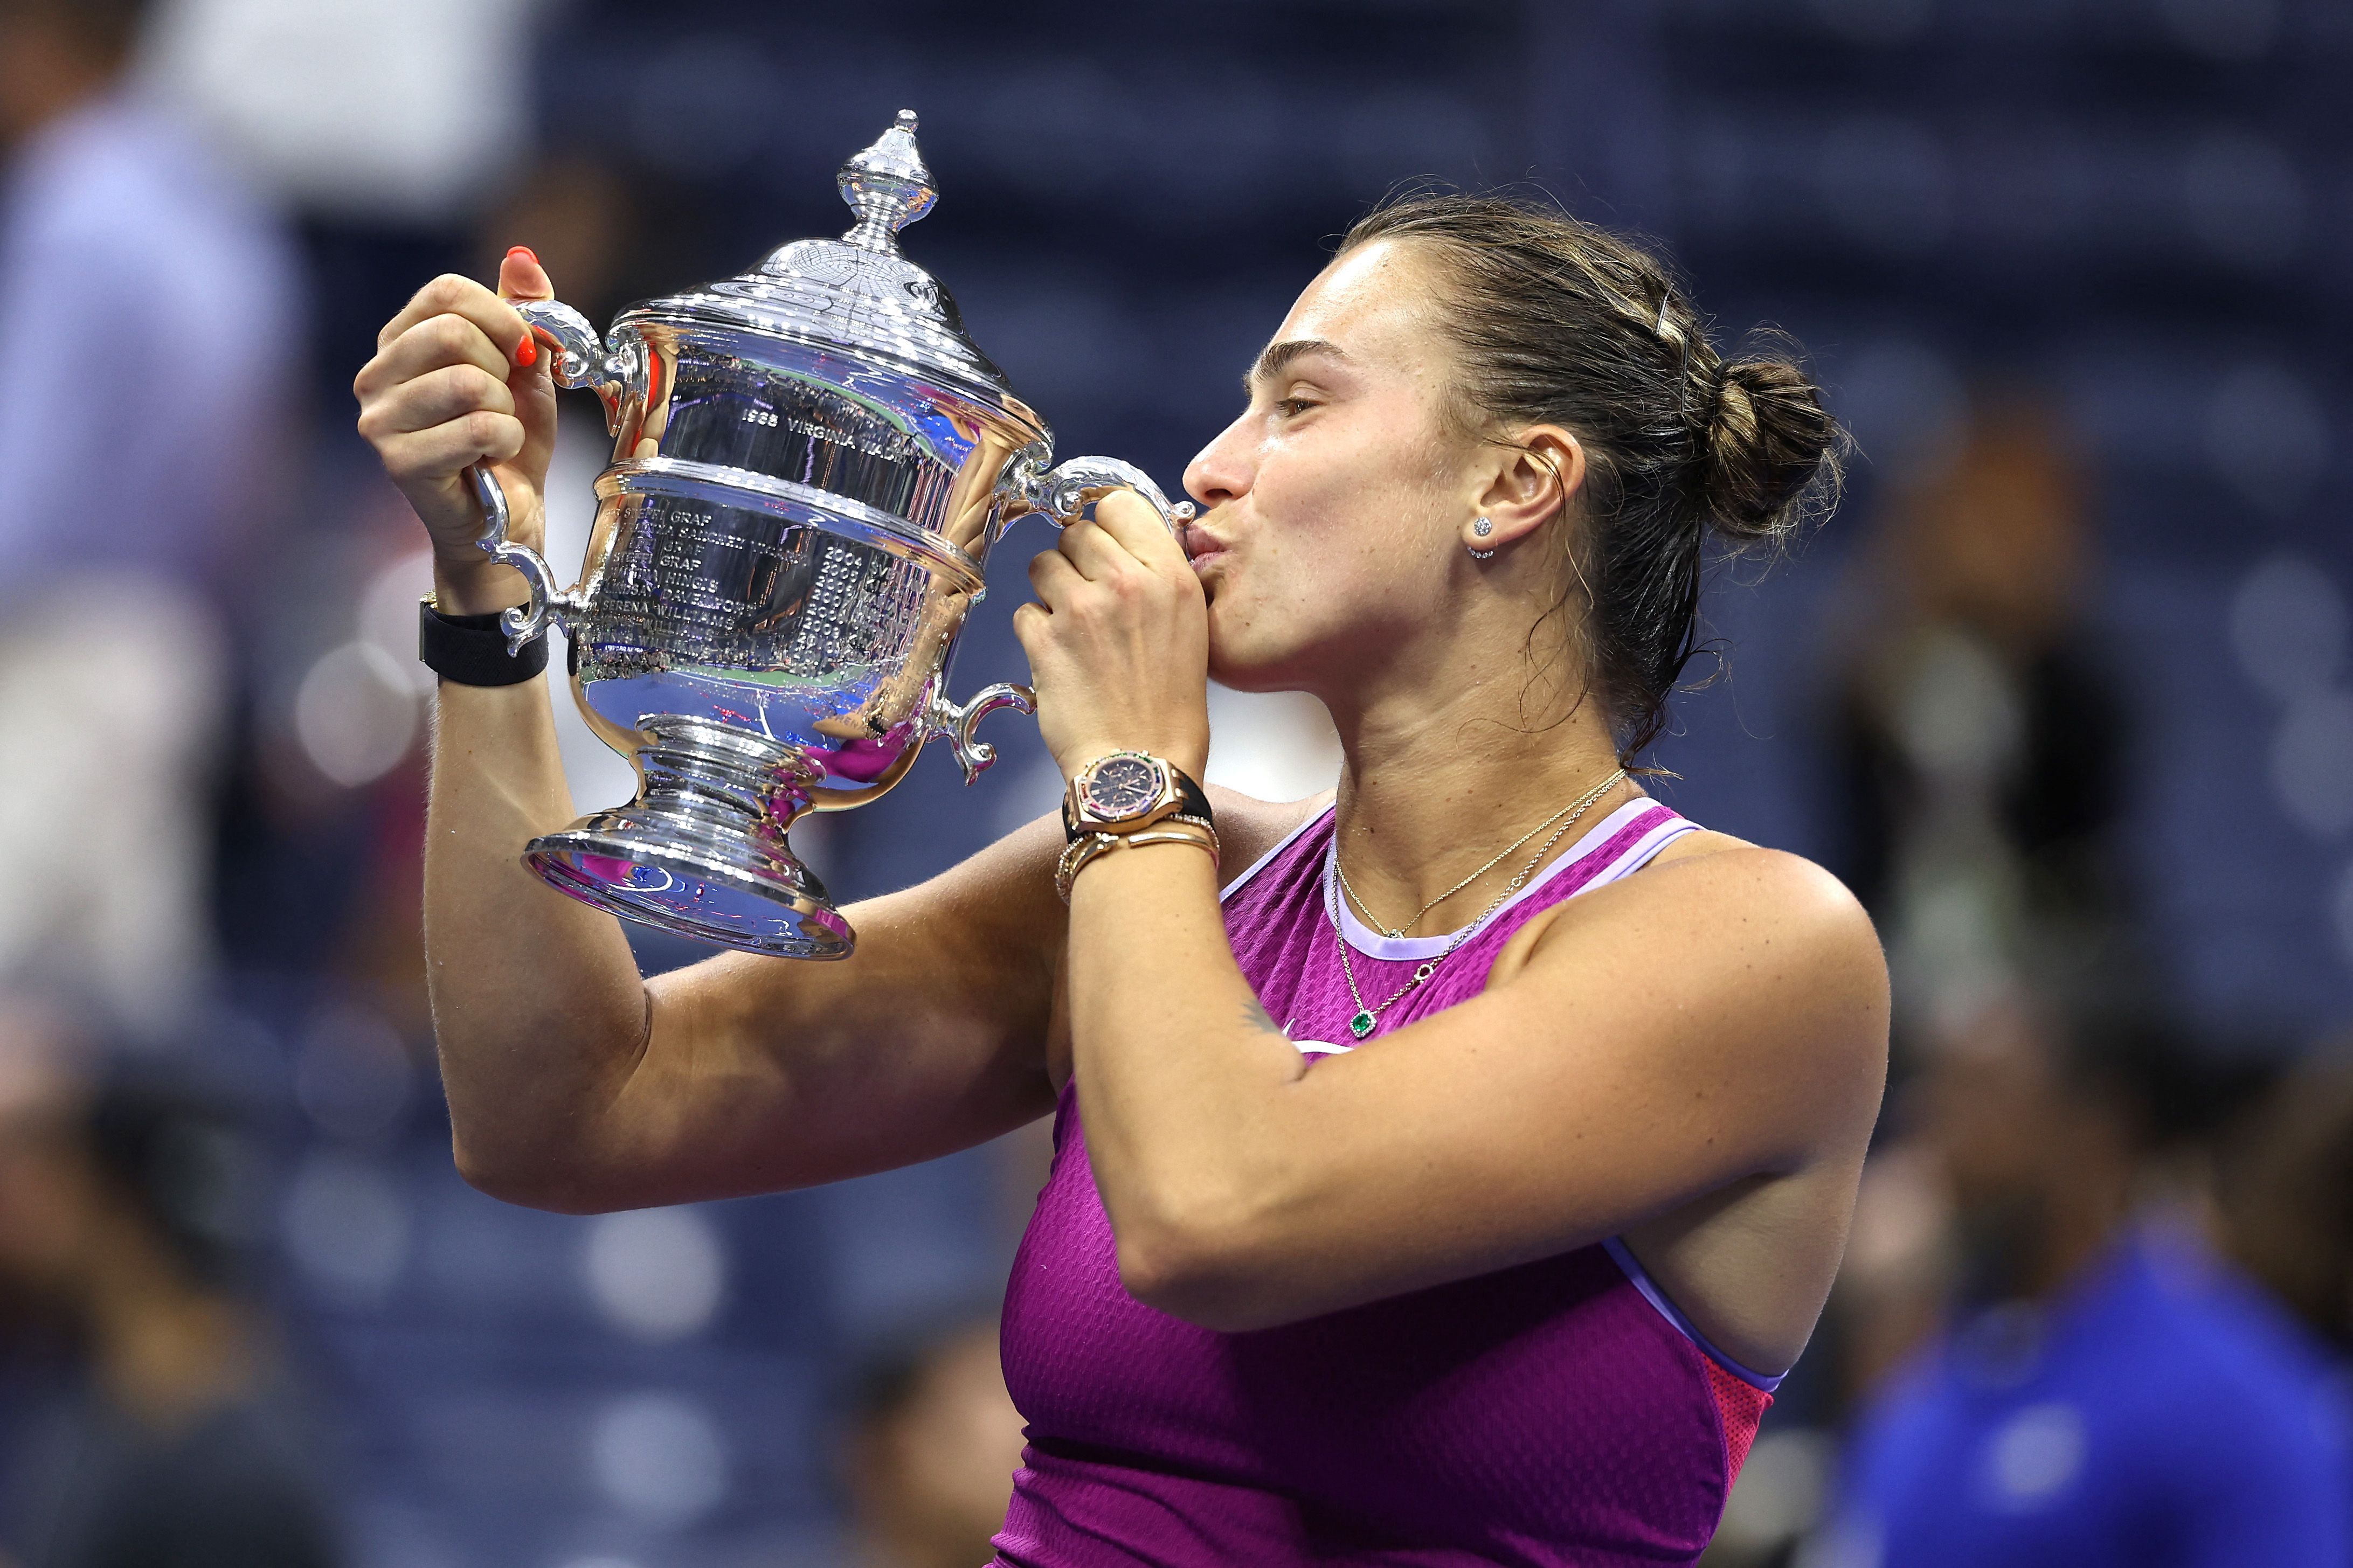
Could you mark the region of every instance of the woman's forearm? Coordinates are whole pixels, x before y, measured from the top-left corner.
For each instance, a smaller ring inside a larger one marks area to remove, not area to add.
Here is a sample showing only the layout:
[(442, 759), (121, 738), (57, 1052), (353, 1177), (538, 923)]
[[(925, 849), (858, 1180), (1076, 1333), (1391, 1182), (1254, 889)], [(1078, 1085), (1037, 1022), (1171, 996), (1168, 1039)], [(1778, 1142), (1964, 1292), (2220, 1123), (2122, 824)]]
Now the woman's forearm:
[(425, 864), (425, 940), (428, 984), (457, 1157), (469, 1179), (501, 1196), (563, 1207), (566, 1171), (578, 1168), (598, 1116), (626, 1082), (645, 1037), (646, 999), (635, 961), (616, 920), (556, 893), (521, 863), (520, 853), (530, 837), (565, 826), (575, 815), (558, 752), (545, 676), (518, 685), (486, 689), (443, 682), (437, 705)]
[(1121, 1245), (1122, 1267), (1132, 1289), (1145, 1299), (1197, 1266), (1198, 1249), (1246, 1223), (1248, 1208), (1269, 1190), (1269, 1161), (1279, 1161), (1287, 1143), (1277, 1122), (1292, 1107), (1287, 1089), (1305, 1075), (1304, 1060), (1261, 1007), (1233, 958), (1220, 915), (1214, 863), (1189, 845), (1157, 845), (1114, 851), (1088, 865), (1073, 886), (1069, 965), (1075, 1079), (1094, 1174)]

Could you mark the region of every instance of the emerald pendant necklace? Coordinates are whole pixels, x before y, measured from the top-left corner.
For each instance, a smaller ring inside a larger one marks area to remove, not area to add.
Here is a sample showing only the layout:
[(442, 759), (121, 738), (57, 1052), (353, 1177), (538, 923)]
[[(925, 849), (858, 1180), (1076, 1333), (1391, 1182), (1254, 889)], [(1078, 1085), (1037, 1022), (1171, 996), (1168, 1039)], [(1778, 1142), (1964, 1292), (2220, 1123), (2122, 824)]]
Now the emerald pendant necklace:
[[(1327, 911), (1339, 950), (1345, 982), (1356, 1010), (1347, 1023), (1352, 1037), (1360, 1041), (1371, 1035), (1382, 1012), (1431, 978), (1439, 965), (1459, 950), (1512, 895), (1523, 888), (1549, 851), (1603, 795), (1627, 775), (1622, 767), (1580, 799), (1530, 859), (1472, 922), (1458, 931), (1440, 952), (1419, 964), (1403, 985), (1376, 1005), (1366, 1006), (1353, 973), (1350, 946), (1342, 929), (1336, 888), (1327, 890)], [(1335, 875), (1339, 869), (1336, 837), (1333, 856)]]

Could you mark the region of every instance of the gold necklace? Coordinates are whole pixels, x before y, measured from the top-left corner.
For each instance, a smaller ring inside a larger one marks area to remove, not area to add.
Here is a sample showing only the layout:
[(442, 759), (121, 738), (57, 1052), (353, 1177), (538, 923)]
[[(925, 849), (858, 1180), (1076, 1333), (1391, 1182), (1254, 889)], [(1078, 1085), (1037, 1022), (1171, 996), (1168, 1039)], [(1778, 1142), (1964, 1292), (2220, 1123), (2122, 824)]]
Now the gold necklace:
[[(1341, 927), (1336, 900), (1327, 902), (1327, 914), (1334, 929), (1346, 985), (1356, 1010), (1347, 1024), (1353, 1038), (1361, 1041), (1372, 1033), (1382, 1012), (1432, 977), (1439, 965), (1461, 948), (1512, 894), (1522, 889), (1552, 847), (1606, 791), (1625, 775), (1622, 769), (1567, 809), (1567, 818), (1472, 922), (1459, 931), (1439, 954), (1419, 965), (1406, 983), (1377, 1005), (1367, 1008), (1354, 976), (1349, 944)], [(1336, 872), (1339, 864), (1335, 847), (1333, 862)]]
[(1565, 815), (1573, 821), (1627, 773), (1622, 766), (1584, 796), (1535, 826), (1461, 881), (1423, 904), (1403, 925), (1396, 928), (1384, 928), (1348, 880), (1335, 847), (1333, 863), (1343, 890), (1369, 924), (1390, 939), (1404, 939), (1411, 927), (1434, 908), (1465, 889)]

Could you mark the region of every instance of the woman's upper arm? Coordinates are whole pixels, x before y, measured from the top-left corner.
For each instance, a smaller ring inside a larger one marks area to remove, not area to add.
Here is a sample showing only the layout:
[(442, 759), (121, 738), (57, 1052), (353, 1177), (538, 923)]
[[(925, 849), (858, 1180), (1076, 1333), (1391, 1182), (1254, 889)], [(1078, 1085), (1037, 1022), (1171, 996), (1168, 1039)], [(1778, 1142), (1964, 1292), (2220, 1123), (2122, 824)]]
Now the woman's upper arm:
[(649, 1030), (637, 1065), (603, 1120), (597, 1156), (611, 1178), (594, 1206), (643, 1206), (804, 1186), (919, 1162), (981, 1142), (1051, 1110), (1043, 1045), (1066, 914), (1052, 890), (1052, 865), (1062, 843), (1059, 822), (1044, 817), (919, 886), (847, 908), (858, 942), (850, 958), (826, 963), (727, 953), (649, 982)]
[[(649, 1025), (637, 1064), (593, 1134), (577, 1206), (625, 1208), (806, 1186), (918, 1162), (980, 1142), (1052, 1110), (1055, 1087), (1047, 1071), (1049, 1030), (1068, 913), (1051, 889), (1063, 836), (1058, 816), (1045, 816), (924, 884), (846, 909), (859, 939), (851, 958), (826, 963), (727, 953), (649, 982)], [(1212, 787), (1229, 873), (1239, 873), (1324, 803), (1268, 804)]]

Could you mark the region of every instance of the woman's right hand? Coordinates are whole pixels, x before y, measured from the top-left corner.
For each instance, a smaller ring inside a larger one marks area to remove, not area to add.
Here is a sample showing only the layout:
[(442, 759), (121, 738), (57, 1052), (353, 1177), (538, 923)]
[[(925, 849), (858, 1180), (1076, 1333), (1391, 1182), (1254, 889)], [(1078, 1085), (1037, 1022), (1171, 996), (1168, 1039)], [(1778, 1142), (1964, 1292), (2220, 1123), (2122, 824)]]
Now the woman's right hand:
[(477, 544), (483, 528), (482, 511), (464, 471), (471, 463), (486, 461), (509, 499), (509, 539), (541, 549), (544, 532), (543, 486), (554, 444), (556, 413), (549, 346), (536, 340), (507, 300), (554, 297), (548, 275), (528, 250), (517, 248), (501, 262), (497, 294), (470, 279), (447, 274), (426, 285), (380, 332), (378, 352), (353, 380), (361, 408), (358, 426), (427, 529), (433, 543), (438, 602), (448, 614), (480, 613), (522, 602), (527, 595), (520, 574), (491, 562)]

